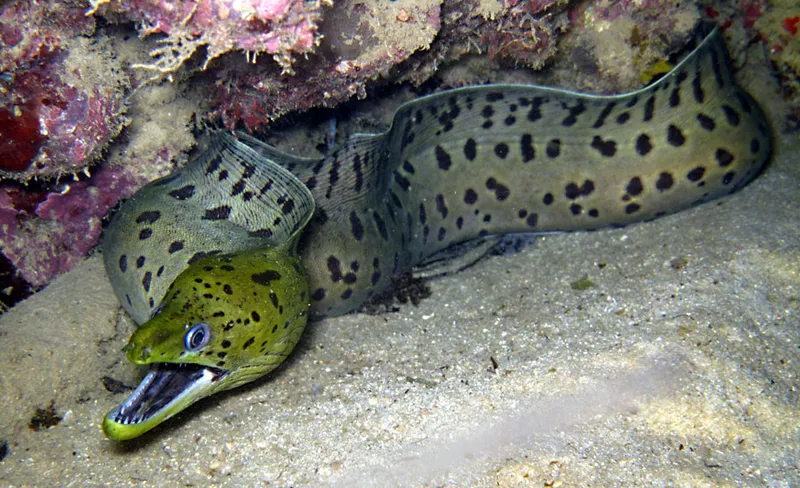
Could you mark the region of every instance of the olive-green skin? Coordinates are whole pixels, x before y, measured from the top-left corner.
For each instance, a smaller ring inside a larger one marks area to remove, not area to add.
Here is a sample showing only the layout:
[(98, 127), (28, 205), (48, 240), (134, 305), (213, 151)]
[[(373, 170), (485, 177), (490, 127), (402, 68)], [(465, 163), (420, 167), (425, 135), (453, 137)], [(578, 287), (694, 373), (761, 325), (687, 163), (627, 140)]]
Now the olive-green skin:
[[(131, 339), (127, 359), (139, 364), (192, 363), (229, 371), (221, 380), (195, 384), (181, 401), (152, 411), (130, 407), (136, 398), (109, 413), (103, 427), (111, 439), (133, 438), (206, 395), (253, 380), (271, 370), (287, 356), (302, 331), (307, 316), (320, 317), (349, 312), (388, 289), (396, 278), (453, 245), (495, 235), (595, 229), (651, 219), (732, 193), (756, 177), (770, 158), (771, 134), (763, 112), (753, 98), (735, 83), (719, 29), (704, 33), (695, 49), (669, 73), (650, 86), (619, 96), (595, 96), (536, 86), (496, 85), (463, 88), (418, 99), (400, 106), (387, 133), (354, 136), (322, 161), (292, 156), (245, 135), (217, 134), (206, 152), (173, 175), (147, 185), (125, 204), (110, 226), (103, 244), (108, 275), (123, 306), (141, 326)], [(186, 332), (199, 323), (208, 323), (212, 342), (195, 354), (184, 349)], [(280, 268), (283, 279), (270, 284), (280, 306), (273, 306), (267, 290), (253, 282), (253, 272)], [(141, 419), (129, 413), (148, 412)]]
[[(128, 360), (136, 364), (145, 365), (156, 363), (188, 363), (230, 371), (220, 380), (209, 383), (172, 408), (138, 424), (122, 425), (107, 416), (103, 423), (103, 430), (110, 439), (123, 440), (138, 436), (205, 396), (250, 382), (268, 373), (284, 361), (296, 345), (307, 323), (309, 306), (307, 278), (298, 258), (289, 255), (284, 248), (247, 250), (233, 255), (217, 255), (200, 259), (181, 273), (170, 286), (157, 314), (135, 332), (126, 347)], [(184, 338), (191, 326), (198, 323), (207, 323), (212, 334), (207, 344), (198, 351), (187, 351)]]

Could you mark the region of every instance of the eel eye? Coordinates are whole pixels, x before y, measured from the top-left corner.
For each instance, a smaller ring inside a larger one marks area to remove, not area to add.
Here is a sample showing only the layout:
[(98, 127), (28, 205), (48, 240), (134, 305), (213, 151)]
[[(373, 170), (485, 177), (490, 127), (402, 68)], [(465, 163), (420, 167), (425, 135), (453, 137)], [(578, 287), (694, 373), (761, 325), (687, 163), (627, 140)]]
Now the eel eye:
[(187, 332), (184, 339), (185, 348), (190, 352), (196, 352), (210, 342), (211, 334), (208, 324), (200, 322), (194, 325)]

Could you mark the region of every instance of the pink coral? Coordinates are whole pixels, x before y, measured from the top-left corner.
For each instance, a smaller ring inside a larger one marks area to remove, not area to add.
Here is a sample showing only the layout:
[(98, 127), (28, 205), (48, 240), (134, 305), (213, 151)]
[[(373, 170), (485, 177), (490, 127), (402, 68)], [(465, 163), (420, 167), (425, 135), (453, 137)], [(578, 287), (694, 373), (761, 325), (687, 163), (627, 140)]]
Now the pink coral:
[(93, 54), (92, 47), (81, 36), (89, 34), (94, 30), (94, 20), (84, 15), (85, 10), (79, 3), (63, 2), (28, 2), (19, 0), (0, 9), (0, 70), (4, 75), (0, 89), (0, 116), (5, 123), (1, 131), (4, 141), (1, 150), (0, 175), (24, 181), (34, 177), (49, 177), (83, 170), (121, 129), (126, 121), (122, 115), (125, 79), (107, 64), (90, 67), (73, 61)]
[(324, 1), (284, 0), (203, 0), (197, 1), (175, 0), (93, 0), (92, 13), (134, 21), (141, 25), (140, 31), (144, 36), (158, 33), (166, 35), (162, 47), (155, 49), (152, 53), (156, 60), (150, 67), (166, 72), (176, 70), (202, 46), (207, 46), (207, 61), (233, 50), (242, 50), (254, 55), (261, 53), (272, 54), (286, 71), (291, 71), (292, 57), (312, 50), (317, 38), (317, 24), (320, 18), (320, 9)]
[(3, 253), (16, 267), (27, 282), (36, 287), (46, 284), (56, 275), (69, 269), (82, 259), (97, 242), (101, 231), (101, 220), (120, 199), (128, 197), (142, 182), (133, 180), (119, 168), (104, 167), (90, 179), (61, 186), (61, 192), (36, 192), (9, 186), (0, 189), (0, 241), (3, 245)]

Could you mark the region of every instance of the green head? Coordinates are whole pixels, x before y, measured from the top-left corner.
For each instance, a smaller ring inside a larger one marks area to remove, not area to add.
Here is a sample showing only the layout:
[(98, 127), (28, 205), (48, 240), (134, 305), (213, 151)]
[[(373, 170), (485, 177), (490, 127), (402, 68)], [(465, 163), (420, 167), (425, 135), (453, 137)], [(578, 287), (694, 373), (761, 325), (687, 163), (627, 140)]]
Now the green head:
[(208, 256), (193, 263), (175, 279), (153, 316), (135, 332), (126, 347), (128, 361), (151, 367), (134, 394), (104, 417), (103, 427), (106, 436), (114, 440), (125, 440), (141, 435), (200, 399), (222, 390), (229, 389), (254, 380), (273, 370), (288, 356), (301, 336), (307, 321), (309, 304), (307, 279), (298, 259), (291, 256), (284, 247), (277, 249), (252, 249), (228, 255)]

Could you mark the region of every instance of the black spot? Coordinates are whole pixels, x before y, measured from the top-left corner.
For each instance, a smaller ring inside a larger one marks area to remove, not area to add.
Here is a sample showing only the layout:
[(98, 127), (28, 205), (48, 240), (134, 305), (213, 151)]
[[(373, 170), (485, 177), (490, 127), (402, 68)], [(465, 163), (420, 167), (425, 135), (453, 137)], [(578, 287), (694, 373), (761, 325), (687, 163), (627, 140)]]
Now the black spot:
[(438, 166), (441, 170), (445, 171), (449, 170), (449, 169), (452, 164), (452, 160), (450, 155), (438, 144), (435, 148), (435, 154)]
[(223, 181), (227, 179), (229, 175), (228, 171), (224, 169), (219, 173), (218, 178), (219, 181)]
[(534, 227), (537, 225), (538, 221), (538, 214), (534, 213), (532, 213), (527, 216), (526, 221), (526, 225), (529, 227)]
[(624, 105), (628, 108), (631, 108), (637, 104), (639, 100), (638, 97), (639, 96), (634, 96)]
[(210, 175), (218, 169), (220, 165), (222, 160), (222, 155), (218, 154), (213, 158), (212, 158), (205, 170), (206, 175)]
[(553, 203), (554, 199), (553, 195), (550, 193), (546, 193), (543, 198), (543, 203), (546, 205), (550, 205)]
[(463, 149), (465, 157), (470, 161), (474, 160), (477, 154), (477, 148), (475, 140), (470, 137), (466, 142)]
[(650, 137), (646, 134), (640, 134), (637, 138), (635, 145), (635, 149), (640, 156), (644, 156), (648, 154), (653, 148)]
[(274, 292), (270, 292), (269, 297), (274, 308), (278, 308), (279, 306), (279, 300), (277, 296)]
[(699, 104), (704, 103), (704, 92), (702, 87), (702, 83), (701, 72), (697, 71), (692, 81), (693, 94), (695, 101)]
[(506, 158), (509, 152), (509, 148), (507, 144), (503, 143), (498, 143), (494, 148), (494, 152), (496, 156), (502, 159)]
[(291, 213), (293, 210), (295, 205), (293, 199), (289, 198), (283, 204), (281, 210), (283, 215), (287, 215)]
[(616, 122), (617, 124), (622, 125), (626, 123), (630, 118), (630, 113), (628, 112), (623, 112), (617, 117)]
[(643, 185), (641, 179), (638, 177), (633, 177), (629, 182), (625, 189), (627, 193), (632, 196), (636, 196), (642, 193), (643, 189)]
[(164, 267), (163, 265), (159, 267), (156, 274), (157, 277), (161, 277), (165, 269), (165, 265)]
[(269, 238), (273, 237), (273, 232), (271, 229), (267, 228), (263, 228), (255, 231), (250, 231), (249, 230), (248, 235), (252, 237)]
[(376, 271), (372, 273), (370, 282), (372, 286), (375, 286), (379, 281), (381, 277), (381, 273), (380, 271)]
[(493, 107), (490, 105), (485, 105), (481, 113), (483, 117), (487, 118), (487, 119), (493, 116), (495, 112)]
[(415, 169), (413, 165), (407, 160), (406, 159), (403, 163), (402, 167), (404, 171), (410, 174), (414, 174), (415, 173)]
[(568, 183), (564, 188), (564, 196), (567, 197), (567, 200), (574, 200), (581, 195), (581, 190), (579, 186), (574, 183)]
[(224, 293), (228, 295), (232, 295), (233, 294), (231, 286), (229, 284), (225, 284), (224, 286), (223, 284), (223, 289)]
[(150, 287), (152, 278), (152, 273), (148, 271), (144, 275), (142, 280), (142, 284), (145, 291), (148, 292), (150, 291)]
[(153, 233), (152, 229), (150, 228), (144, 228), (146, 229), (142, 229), (139, 233), (139, 240), (145, 240), (151, 237)]
[(222, 352), (218, 352), (217, 355), (221, 359), (226, 357), (227, 353), (223, 351)]
[(750, 145), (750, 150), (752, 154), (755, 154), (759, 152), (760, 148), (760, 144), (759, 140), (755, 138), (751, 140)]
[(348, 288), (341, 294), (341, 299), (346, 300), (347, 300), (351, 297), (353, 292), (352, 289)]
[(680, 98), (679, 87), (675, 87), (672, 91), (669, 98), (669, 103), (671, 107), (677, 107), (680, 103)]
[(445, 239), (446, 231), (444, 227), (440, 227), (438, 231), (438, 235), (437, 237), (440, 242), (444, 240)]
[(246, 184), (244, 178), (242, 178), (234, 184), (231, 191), (231, 196), (235, 196), (243, 192), (245, 188)]
[(438, 194), (435, 198), (436, 206), (437, 210), (441, 215), (443, 219), (447, 217), (448, 213), (448, 209), (445, 202), (444, 198), (442, 194)]
[(740, 117), (737, 111), (731, 107), (727, 105), (723, 104), (722, 108), (725, 114), (727, 120), (730, 125), (734, 127), (738, 126), (740, 123)]
[(507, 126), (511, 126), (515, 124), (517, 118), (512, 115), (508, 115), (504, 120), (504, 124)]
[(318, 288), (313, 292), (311, 296), (312, 300), (316, 301), (320, 301), (324, 299), (326, 294), (326, 292), (324, 288)]
[(504, 99), (504, 94), (501, 92), (488, 92), (486, 96), (486, 100), (491, 103), (499, 101)]
[(683, 134), (679, 128), (672, 124), (668, 126), (667, 135), (667, 140), (669, 144), (675, 147), (681, 147), (685, 142), (685, 138)]
[(203, 218), (205, 220), (221, 220), (226, 219), (230, 216), (231, 210), (231, 206), (224, 205), (211, 209), (207, 209)]
[(251, 346), (255, 341), (255, 337), (251, 337), (242, 345), (242, 349), (244, 350)]
[(347, 284), (352, 284), (356, 283), (357, 279), (357, 275), (353, 273), (347, 273), (343, 278), (343, 282)]
[(124, 273), (125, 272), (127, 271), (127, 255), (121, 255), (119, 259), (119, 267), (120, 271)]
[(225, 271), (233, 271), (235, 270), (234, 266), (228, 265), (227, 264), (225, 265), (220, 266), (220, 270), (221, 269)]
[(639, 204), (635, 203), (629, 203), (625, 208), (625, 213), (627, 214), (631, 214), (637, 212), (641, 208)]
[(145, 262), (145, 256), (139, 256), (136, 261), (136, 266), (137, 268), (141, 268), (144, 266)]
[(419, 219), (421, 224), (423, 225), (427, 222), (427, 217), (425, 207), (423, 203), (420, 203), (419, 212)]
[(465, 191), (464, 200), (464, 202), (469, 205), (475, 204), (477, 200), (478, 196), (476, 192), (472, 189), (470, 188)]
[(364, 229), (361, 221), (355, 211), (351, 211), (350, 215), (351, 231), (352, 234), (357, 241), (361, 241), (363, 237), (364, 233)]
[(651, 121), (654, 115), (655, 100), (655, 96), (653, 95), (646, 101), (644, 109), (644, 114), (643, 121), (646, 122)]
[(599, 217), (599, 211), (596, 209), (591, 209), (588, 211), (588, 215), (591, 217), (595, 218)]
[(462, 229), (464, 220), (463, 217), (458, 217), (456, 221), (456, 225), (459, 230), (461, 230)]
[(381, 215), (377, 211), (373, 211), (373, 218), (375, 222), (379, 232), (381, 236), (385, 241), (389, 241), (389, 237), (385, 222)]
[(551, 139), (546, 146), (546, 154), (551, 158), (557, 158), (560, 154), (560, 147), (561, 143), (560, 139)]
[(576, 216), (581, 214), (582, 210), (582, 206), (578, 204), (574, 203), (572, 204), (571, 204), (569, 208), (571, 213)]
[(604, 124), (606, 119), (616, 105), (616, 102), (609, 102), (604, 108), (601, 112), (598, 118), (592, 126), (594, 128), (601, 128)]
[(260, 273), (256, 273), (251, 276), (252, 281), (260, 285), (266, 286), (270, 286), (271, 281), (275, 281), (279, 280), (283, 277), (279, 272), (272, 270), (268, 270)]
[(490, 129), (493, 125), (493, 121), (491, 120), (487, 120), (482, 124), (482, 128), (486, 129)]
[(726, 150), (722, 148), (718, 148), (715, 153), (715, 157), (720, 167), (726, 167), (732, 163), (734, 159), (734, 157), (731, 153)]
[(687, 178), (689, 181), (696, 182), (702, 179), (705, 173), (705, 167), (697, 167), (687, 173)]
[(483, 221), (485, 223), (489, 223), (491, 220), (491, 216), (490, 214), (486, 214), (485, 216), (484, 214)]
[(487, 189), (494, 191), (496, 199), (499, 201), (503, 201), (507, 199), (510, 194), (509, 188), (501, 183), (497, 182), (495, 178), (491, 177), (487, 179), (486, 184)]
[(535, 149), (533, 145), (533, 139), (531, 134), (525, 134), (521, 137), (520, 144), (523, 163), (527, 163), (535, 158)]
[(158, 220), (161, 216), (160, 212), (156, 211), (146, 211), (137, 216), (135, 222), (138, 224), (144, 223), (148, 224), (152, 224)]
[(316, 177), (315, 176), (311, 176), (305, 183), (306, 187), (310, 190), (312, 190), (317, 187), (318, 182)]
[[(540, 97), (534, 97), (530, 102), (531, 108), (527, 115), (527, 119), (531, 122), (537, 121), (542, 118), (542, 114), (540, 109), (545, 100)], [(520, 102), (522, 106), (527, 106), (527, 103), (522, 103), (522, 99)]]
[(223, 340), (221, 343), (221, 347), (223, 348), (227, 348), (231, 346), (231, 342), (228, 340)]
[(408, 191), (410, 184), (409, 180), (397, 171), (395, 170), (393, 173), (395, 181), (404, 191)]
[(178, 200), (184, 200), (192, 197), (194, 193), (195, 187), (192, 185), (187, 185), (171, 192), (167, 193), (172, 197)]
[(340, 265), (340, 261), (334, 256), (329, 256), (327, 259), (327, 266), (331, 274), (331, 280), (334, 282), (339, 282), (342, 278), (342, 274)]
[(696, 118), (700, 124), (703, 129), (707, 131), (713, 131), (715, 128), (715, 124), (714, 120), (710, 117), (706, 115), (701, 113), (696, 116)]
[(733, 179), (735, 175), (735, 172), (731, 171), (726, 173), (723, 177), (722, 181), (723, 185), (728, 185)]
[(566, 127), (570, 127), (576, 123), (579, 115), (585, 112), (586, 108), (582, 102), (578, 102), (578, 104), (570, 108), (569, 109), (569, 115), (562, 120), (562, 125)]
[(609, 157), (613, 157), (616, 152), (616, 142), (612, 140), (604, 140), (599, 136), (594, 136), (591, 143), (591, 147), (597, 150), (602, 156)]
[(655, 186), (658, 190), (663, 191), (670, 189), (674, 183), (674, 178), (670, 173), (666, 172), (661, 172)]

